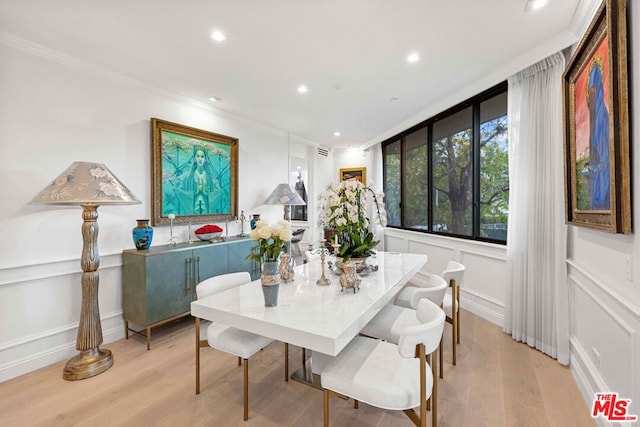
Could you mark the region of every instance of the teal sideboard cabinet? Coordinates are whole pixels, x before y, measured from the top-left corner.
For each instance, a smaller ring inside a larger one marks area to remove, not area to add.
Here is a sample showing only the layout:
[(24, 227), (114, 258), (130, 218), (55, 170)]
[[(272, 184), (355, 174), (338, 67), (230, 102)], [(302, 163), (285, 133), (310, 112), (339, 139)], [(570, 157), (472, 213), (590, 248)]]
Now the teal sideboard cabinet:
[(253, 279), (259, 278), (258, 268), (252, 260), (244, 260), (256, 242), (246, 238), (232, 238), (223, 242), (210, 243), (206, 242), (182, 243), (174, 245), (155, 246), (145, 250), (132, 249), (123, 251), (122, 258), (123, 314), (125, 325), (125, 335), (128, 340), (130, 322), (146, 329), (147, 349), (150, 349), (151, 328), (167, 323), (190, 314), (190, 302), (196, 299), (195, 288), (200, 281), (210, 277), (230, 272), (248, 271)]

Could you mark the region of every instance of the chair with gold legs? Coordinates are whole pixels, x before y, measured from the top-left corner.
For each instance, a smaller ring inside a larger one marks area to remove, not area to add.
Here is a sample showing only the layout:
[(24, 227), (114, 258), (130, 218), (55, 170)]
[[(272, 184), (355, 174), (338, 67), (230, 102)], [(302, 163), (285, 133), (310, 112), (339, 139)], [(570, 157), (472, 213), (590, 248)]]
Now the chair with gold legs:
[[(321, 372), (321, 382), (323, 390), (324, 414), (324, 426), (329, 427), (329, 398), (335, 396), (343, 396), (354, 399), (356, 408), (359, 401), (376, 407), (391, 410), (403, 410), (416, 426), (426, 427), (426, 415), (428, 399), (431, 403), (433, 427), (437, 426), (437, 384), (434, 380), (437, 362), (433, 354), (439, 345), (444, 327), (445, 315), (442, 309), (426, 298), (419, 301), (415, 315), (421, 324), (405, 327), (402, 331), (397, 345), (376, 339), (362, 336), (355, 337)], [(427, 354), (431, 364), (431, 370), (427, 369)], [(414, 408), (419, 408), (419, 415), (415, 412)]]
[[(244, 420), (248, 420), (248, 362), (249, 358), (272, 342), (272, 339), (214, 322), (202, 326), (206, 328), (206, 332), (201, 331), (201, 319), (196, 316), (195, 320), (196, 358), (196, 394), (200, 394), (200, 348), (208, 346), (238, 356), (238, 366), (243, 365), (243, 386)], [(251, 282), (250, 273), (244, 272), (219, 275), (212, 277), (201, 282), (196, 286), (196, 293), (198, 300), (225, 290)], [(288, 344), (285, 342), (285, 381), (288, 381)], [(207, 340), (201, 340), (200, 337), (203, 332), (207, 336)]]
[(452, 364), (456, 366), (456, 347), (460, 342), (460, 289), (465, 270), (465, 265), (455, 261), (449, 261), (446, 268), (441, 275), (449, 283), (449, 288), (443, 302), (443, 308), (447, 316), (446, 321), (452, 325)]
[[(399, 340), (401, 331), (407, 326), (412, 326), (420, 324), (419, 320), (416, 317), (416, 310), (420, 300), (426, 298), (441, 307), (445, 296), (445, 293), (449, 285), (443, 278), (437, 275), (434, 275), (429, 278), (428, 286), (420, 287), (413, 286), (404, 288), (394, 304), (388, 304), (361, 330), (361, 334), (393, 343), (397, 344)], [(439, 345), (439, 360), (440, 378), (443, 378), (443, 366), (442, 349)]]

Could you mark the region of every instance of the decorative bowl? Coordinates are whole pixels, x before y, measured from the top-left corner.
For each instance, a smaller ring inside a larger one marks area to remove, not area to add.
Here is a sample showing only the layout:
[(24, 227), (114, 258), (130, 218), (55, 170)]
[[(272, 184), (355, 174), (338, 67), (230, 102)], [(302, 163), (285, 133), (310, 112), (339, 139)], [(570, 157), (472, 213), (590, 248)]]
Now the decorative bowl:
[(222, 234), (221, 230), (220, 232), (208, 233), (195, 234), (198, 238), (199, 239), (203, 241), (208, 241), (213, 240), (219, 238)]
[[(365, 276), (372, 272), (378, 271), (378, 265), (371, 264), (368, 258), (351, 258), (350, 260), (355, 266), (356, 273), (361, 276)], [(342, 259), (338, 257), (334, 265), (330, 260), (328, 264), (330, 270), (334, 273), (338, 275), (342, 275), (344, 271), (342, 267), (343, 263)]]

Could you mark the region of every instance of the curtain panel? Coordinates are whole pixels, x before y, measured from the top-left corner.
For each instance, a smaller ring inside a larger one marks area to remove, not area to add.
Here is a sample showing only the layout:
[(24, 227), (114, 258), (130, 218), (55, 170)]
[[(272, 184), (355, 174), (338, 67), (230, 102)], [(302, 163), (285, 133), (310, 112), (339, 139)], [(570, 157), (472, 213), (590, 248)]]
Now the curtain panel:
[(509, 150), (509, 173), (510, 189), (507, 257), (508, 287), (506, 291), (504, 331), (514, 338), (549, 355), (565, 365), (569, 364), (569, 323), (566, 257), (567, 231), (564, 215), (563, 136), (562, 77), (565, 61), (563, 53), (557, 53), (509, 78), (508, 83)]

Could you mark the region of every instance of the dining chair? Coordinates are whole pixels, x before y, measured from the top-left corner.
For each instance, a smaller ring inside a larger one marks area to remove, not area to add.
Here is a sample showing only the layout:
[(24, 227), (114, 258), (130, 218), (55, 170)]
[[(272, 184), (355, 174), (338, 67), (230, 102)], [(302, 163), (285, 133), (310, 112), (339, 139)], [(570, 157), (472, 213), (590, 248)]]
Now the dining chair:
[[(248, 362), (249, 358), (272, 342), (272, 339), (245, 331), (216, 322), (201, 324), (201, 319), (195, 316), (196, 351), (195, 355), (196, 361), (196, 394), (200, 394), (200, 348), (209, 346), (218, 350), (232, 354), (238, 357), (238, 366), (243, 365), (243, 384), (244, 420), (248, 420)], [(196, 295), (199, 299), (251, 282), (251, 278), (249, 272), (238, 272), (215, 276), (202, 281), (196, 286)], [(288, 343), (285, 343), (285, 381), (288, 381)], [(200, 340), (201, 335), (206, 335), (207, 340)]]
[[(460, 294), (460, 286), (465, 269), (464, 265), (455, 261), (449, 261), (445, 270), (441, 273), (441, 277), (447, 282), (449, 287), (442, 302), (442, 306), (447, 316), (446, 322), (452, 324), (452, 364), (456, 366), (456, 347), (460, 342), (460, 312), (459, 308)], [(404, 307), (411, 308), (411, 299), (414, 293), (419, 289), (423, 288), (424, 286), (412, 283), (410, 283), (399, 292), (393, 304)]]
[[(433, 356), (434, 351), (438, 348), (442, 335), (446, 316), (440, 307), (424, 297), (419, 303), (415, 312), (420, 324), (406, 327), (402, 330), (397, 344), (358, 335), (334, 358), (325, 367), (321, 373), (321, 383), (323, 390), (324, 416), (324, 426), (329, 427), (329, 398), (336, 396), (354, 398), (354, 408), (361, 401), (375, 407), (390, 410), (402, 410), (417, 425), (426, 427), (427, 400), (431, 401), (432, 419), (432, 426), (437, 427), (437, 384), (434, 380), (437, 362)], [(431, 370), (427, 369), (427, 354), (431, 364)], [(419, 407), (419, 415), (413, 409)]]
[(447, 316), (446, 321), (452, 325), (452, 364), (456, 366), (456, 347), (460, 342), (460, 288), (462, 285), (462, 280), (466, 267), (461, 263), (454, 261), (449, 261), (446, 268), (441, 274), (443, 278), (449, 283), (449, 288), (443, 302), (443, 308)]
[[(408, 308), (402, 305), (388, 304), (382, 308), (378, 314), (362, 329), (360, 333), (366, 336), (380, 339), (395, 344), (399, 342), (401, 332), (407, 326), (414, 326), (420, 323), (416, 316), (416, 310), (421, 299), (426, 298), (440, 307), (442, 306), (446, 291), (449, 285), (443, 278), (437, 275), (432, 275), (426, 287), (414, 287), (406, 288), (411, 292), (405, 292), (405, 296), (409, 297)], [(439, 344), (439, 376), (443, 379), (443, 357), (442, 346)]]

